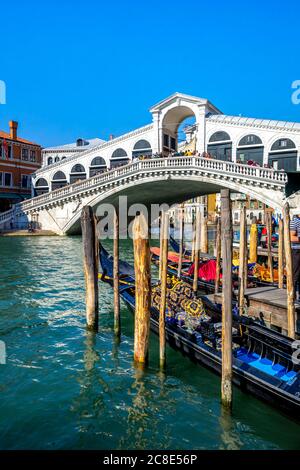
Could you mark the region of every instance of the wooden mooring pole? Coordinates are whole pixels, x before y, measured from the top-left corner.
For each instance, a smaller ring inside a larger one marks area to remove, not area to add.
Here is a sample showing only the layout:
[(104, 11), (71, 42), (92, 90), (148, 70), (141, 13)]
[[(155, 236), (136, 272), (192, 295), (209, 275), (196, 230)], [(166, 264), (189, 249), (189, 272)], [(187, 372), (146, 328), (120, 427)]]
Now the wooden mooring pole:
[(96, 331), (98, 330), (98, 276), (99, 258), (99, 251), (98, 240), (96, 230), (96, 220), (91, 207), (89, 206), (84, 206), (81, 213), (81, 222), (83, 246), (83, 262), (85, 279), (86, 293), (86, 321), (88, 329)]
[(199, 266), (200, 246), (200, 229), (201, 217), (200, 208), (197, 208), (196, 214), (195, 233), (195, 245), (194, 266), (194, 270), (193, 287), (193, 291), (197, 293), (198, 287), (198, 278)]
[(201, 244), (200, 251), (203, 253), (207, 254), (208, 252), (208, 223), (207, 216), (206, 218), (202, 212), (201, 214)]
[(146, 364), (148, 357), (148, 351), (150, 327), (151, 288), (150, 250), (148, 232), (148, 224), (144, 214), (142, 213), (136, 217), (133, 226), (134, 263), (136, 284), (135, 282), (135, 302), (136, 306), (135, 313), (134, 350), (134, 359), (137, 363)]
[(284, 266), (284, 233), (283, 222), (282, 218), (279, 219), (278, 238), (278, 288), (281, 289), (283, 288)]
[(121, 332), (120, 319), (120, 308), (119, 285), (119, 217), (117, 209), (115, 207), (114, 216), (114, 231), (113, 254), (113, 274), (114, 280), (113, 278), (114, 286), (114, 330), (115, 334), (119, 337)]
[(221, 261), (221, 218), (219, 217), (217, 218), (216, 235), (216, 270), (215, 289), (215, 293), (219, 292), (220, 281)]
[(161, 250), (163, 237), (164, 229), (164, 211), (161, 211), (160, 218), (160, 246), (159, 263), (159, 280), (161, 280), (161, 272), (162, 260), (162, 256)]
[(164, 230), (162, 239), (161, 254), (162, 265), (161, 270), (161, 297), (160, 301), (159, 324), (159, 344), (160, 366), (162, 368), (164, 368), (166, 363), (166, 349), (165, 326), (165, 315), (166, 305), (167, 283), (167, 275), (168, 253), (168, 242), (169, 220), (169, 214), (165, 211), (163, 216), (164, 222), (163, 224)]
[(272, 247), (272, 217), (270, 211), (266, 211), (266, 218), (267, 238), (267, 242), (268, 262), (268, 266), (270, 273), (270, 279), (273, 284), (274, 280), (273, 266)]
[(246, 206), (243, 206), (240, 213), (240, 229), (239, 252), (239, 284), (238, 301), (239, 311), (241, 315), (243, 313), (244, 303), (245, 290), (246, 286), (246, 276), (245, 272), (247, 268), (246, 258), (247, 252), (247, 239), (246, 210)]
[(258, 231), (256, 222), (251, 224), (250, 233), (250, 242), (249, 257), (250, 263), (257, 263), (257, 255), (258, 235)]
[(184, 204), (181, 204), (179, 210), (179, 255), (178, 266), (178, 270), (177, 274), (179, 278), (181, 277), (182, 265), (183, 252), (184, 238)]
[(222, 189), (221, 192), (222, 241), (223, 267), (222, 314), (222, 373), (221, 396), (221, 401), (223, 406), (228, 409), (231, 409), (232, 405), (232, 242), (233, 238), (231, 205), (230, 196), (230, 191), (227, 189)]
[(287, 298), (287, 314), (288, 336), (291, 338), (295, 338), (295, 307), (294, 303), (295, 299), (295, 289), (293, 276), (292, 253), (290, 231), (290, 213), (289, 204), (285, 203), (283, 210), (284, 241), (284, 247), (286, 262), (286, 276)]

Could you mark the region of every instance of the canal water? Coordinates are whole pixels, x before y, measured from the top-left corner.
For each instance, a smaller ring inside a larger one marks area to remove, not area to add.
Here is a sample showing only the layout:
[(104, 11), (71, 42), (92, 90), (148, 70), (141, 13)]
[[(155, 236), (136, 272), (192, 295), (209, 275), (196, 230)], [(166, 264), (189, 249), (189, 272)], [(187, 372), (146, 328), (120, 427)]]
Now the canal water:
[[(5, 342), (7, 354), (6, 364), (0, 364), (0, 449), (250, 449), (300, 449), (300, 426), (283, 416), (278, 411), (234, 388), (234, 409), (231, 417), (222, 415), (220, 404), (220, 378), (204, 368), (195, 365), (179, 353), (167, 348), (167, 372), (163, 375), (158, 369), (158, 342), (156, 336), (151, 335), (149, 368), (143, 373), (133, 366), (133, 316), (122, 303), (122, 337), (119, 345), (114, 341), (112, 293), (108, 286), (100, 283), (100, 329), (97, 335), (85, 331), (84, 281), (82, 267), (81, 237), (37, 237), (9, 238), (3, 236), (0, 241), (1, 276), (0, 291), (0, 340)], [(132, 259), (131, 243), (124, 240), (121, 244), (121, 256), (128, 260)]]

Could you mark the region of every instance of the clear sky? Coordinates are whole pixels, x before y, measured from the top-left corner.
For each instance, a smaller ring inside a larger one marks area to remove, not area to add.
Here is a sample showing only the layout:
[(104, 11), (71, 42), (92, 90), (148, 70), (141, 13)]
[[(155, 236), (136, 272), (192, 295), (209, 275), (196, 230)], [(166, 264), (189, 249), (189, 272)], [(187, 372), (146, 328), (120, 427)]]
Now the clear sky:
[(230, 114), (286, 120), (300, 121), (300, 105), (293, 105), (291, 99), (291, 85), (294, 80), (300, 80), (300, 0), (206, 1), (195, 0), (105, 1), (82, 0), (8, 1), (0, 0), (0, 32), (1, 48), (0, 79), (7, 83), (7, 105), (0, 105), (0, 129), (7, 130), (9, 118), (20, 122), (20, 134), (45, 146), (71, 142), (77, 138), (108, 137), (110, 133), (117, 135), (148, 123), (152, 120), (148, 110), (151, 105), (177, 91), (207, 98), (226, 114)]

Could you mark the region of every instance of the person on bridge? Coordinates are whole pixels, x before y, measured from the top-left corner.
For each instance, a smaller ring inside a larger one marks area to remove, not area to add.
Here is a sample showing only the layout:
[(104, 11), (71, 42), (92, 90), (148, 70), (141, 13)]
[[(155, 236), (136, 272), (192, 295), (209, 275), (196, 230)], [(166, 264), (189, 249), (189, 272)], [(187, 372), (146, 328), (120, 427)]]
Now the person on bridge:
[(290, 223), (290, 231), (292, 251), (293, 276), (295, 286), (295, 295), (296, 299), (294, 300), (299, 300), (299, 294), (300, 272), (300, 213), (299, 215), (294, 216)]

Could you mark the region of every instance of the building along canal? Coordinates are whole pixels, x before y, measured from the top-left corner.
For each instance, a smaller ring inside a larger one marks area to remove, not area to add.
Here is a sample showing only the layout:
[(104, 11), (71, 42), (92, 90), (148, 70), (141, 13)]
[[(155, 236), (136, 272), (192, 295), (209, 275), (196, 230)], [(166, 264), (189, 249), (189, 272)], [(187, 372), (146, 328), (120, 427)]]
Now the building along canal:
[[(300, 426), (270, 407), (235, 388), (232, 416), (222, 414), (220, 402), (220, 377), (192, 362), (167, 346), (167, 366), (165, 374), (160, 371), (158, 356), (158, 338), (151, 333), (149, 367), (143, 372), (136, 369), (133, 363), (133, 316), (121, 302), (122, 332), (120, 345), (114, 340), (113, 325), (113, 291), (104, 283), (99, 284), (99, 334), (88, 333), (85, 327), (85, 295), (82, 262), (82, 237), (0, 237), (1, 272), (0, 297), (0, 340), (5, 342), (7, 355), (6, 364), (0, 364), (1, 402), (0, 449), (181, 449), (299, 449)], [(132, 261), (132, 241), (120, 241), (120, 258)]]

